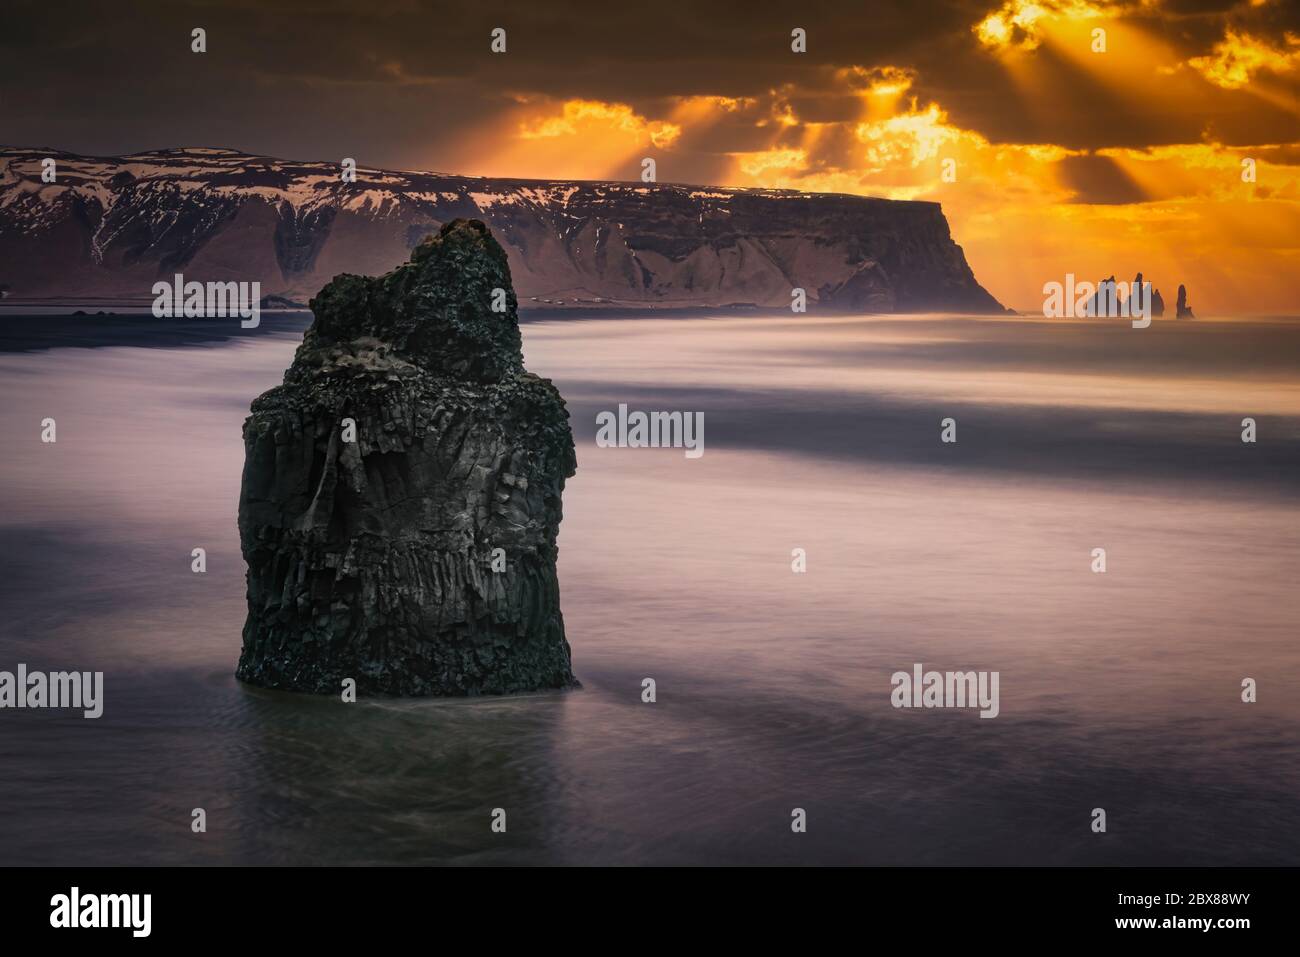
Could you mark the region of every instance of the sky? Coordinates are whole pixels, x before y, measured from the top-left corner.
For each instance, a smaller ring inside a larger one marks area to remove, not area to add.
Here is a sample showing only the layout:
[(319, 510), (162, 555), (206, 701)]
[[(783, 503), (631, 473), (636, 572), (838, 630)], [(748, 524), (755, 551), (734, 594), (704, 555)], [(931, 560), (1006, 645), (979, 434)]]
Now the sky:
[[(1300, 4), (1292, 0), (920, 0), (843, 3), (750, 0), (504, 3), (481, 0), (326, 2), (205, 2), (67, 3), (8, 0), (0, 47), (0, 144), (109, 155), (176, 146), (212, 146), (309, 161), (352, 157), (365, 166), (528, 178), (639, 179), (643, 157), (655, 158), (659, 182), (787, 188), (940, 202), (977, 278), (1004, 303), (1027, 311), (1041, 308), (1044, 282), (1145, 275), (1171, 305), (1181, 282), (1198, 313), (1300, 313)], [(206, 30), (206, 53), (192, 52), (191, 30)], [(491, 50), (493, 29), (505, 30), (505, 53)], [(793, 50), (795, 29), (805, 32), (805, 51)]]

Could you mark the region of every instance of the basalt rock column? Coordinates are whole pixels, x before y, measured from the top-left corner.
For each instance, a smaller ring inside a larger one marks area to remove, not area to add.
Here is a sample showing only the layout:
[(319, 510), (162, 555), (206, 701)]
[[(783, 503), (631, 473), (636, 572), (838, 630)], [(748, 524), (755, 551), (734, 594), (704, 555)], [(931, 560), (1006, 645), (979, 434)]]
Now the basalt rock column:
[(575, 473), (574, 447), (564, 402), (551, 382), (524, 371), (515, 300), (505, 253), (480, 221), (455, 220), (414, 250), (410, 262), (379, 278), (340, 274), (311, 303), (315, 318), (281, 384), (256, 399), (244, 427), (246, 455), (239, 512), (242, 549), (247, 566), (248, 613), (237, 677), (270, 688), (337, 694), (350, 677), (361, 694), (460, 695), (527, 691), (575, 685), (559, 602), (556, 543), (564, 481)]

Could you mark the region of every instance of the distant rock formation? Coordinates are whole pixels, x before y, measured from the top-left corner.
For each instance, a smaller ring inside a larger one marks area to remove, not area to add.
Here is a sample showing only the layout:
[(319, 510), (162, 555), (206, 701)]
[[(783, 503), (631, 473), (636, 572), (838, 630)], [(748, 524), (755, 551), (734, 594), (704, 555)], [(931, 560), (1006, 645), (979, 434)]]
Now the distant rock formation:
[[(0, 280), (11, 283), (14, 299), (60, 297), (152, 301), (151, 284), (179, 273), (200, 281), (258, 281), (264, 294), (304, 303), (341, 271), (379, 275), (406, 261), (413, 246), (444, 223), (462, 217), (484, 220), (505, 247), (519, 298), (528, 309), (691, 309), (739, 306), (790, 311), (793, 289), (805, 290), (809, 311), (1000, 313), (1003, 307), (977, 282), (938, 203), (763, 189), (742, 189), (663, 183), (533, 180), (360, 169), (355, 182), (342, 182), (338, 163), (292, 161), (211, 148), (161, 150), (121, 157), (90, 157), (45, 149), (0, 148)], [(42, 159), (58, 161), (58, 182), (42, 182)]]
[[(1100, 316), (1105, 314), (1109, 297), (1108, 291), (1114, 288), (1118, 283), (1113, 275), (1095, 284), (1097, 291), (1086, 303), (1087, 315)], [(1138, 272), (1129, 288), (1128, 306), (1130, 315), (1134, 314), (1138, 305), (1136, 290), (1140, 288), (1144, 281), (1144, 273)], [(1179, 285), (1176, 318), (1196, 318), (1186, 303), (1186, 286)], [(1165, 314), (1165, 303), (1159, 290), (1153, 286), (1151, 294), (1151, 316), (1159, 318)]]
[[(1117, 289), (1118, 283), (1114, 275), (1096, 283), (1096, 293), (1085, 303), (1086, 315), (1098, 317), (1108, 316), (1112, 314), (1138, 315), (1144, 304), (1139, 299), (1139, 292), (1144, 281), (1143, 275), (1140, 271), (1129, 286), (1127, 296), (1124, 302), (1120, 302)], [(1159, 292), (1153, 288), (1151, 295), (1151, 316), (1159, 316), (1163, 314), (1164, 304)], [(1119, 311), (1126, 306), (1128, 310), (1123, 314)]]
[(263, 296), (260, 301), (260, 308), (265, 311), (268, 310), (305, 310), (307, 307), (302, 303), (280, 296), (273, 296)]
[(575, 473), (574, 447), (564, 402), (552, 383), (525, 371), (507, 256), (481, 221), (455, 220), (414, 249), (410, 262), (379, 278), (340, 274), (310, 303), (316, 316), (281, 384), (256, 399), (244, 427), (246, 455), (239, 510), (242, 551), (247, 564), (248, 613), (237, 677), (268, 688), (339, 694), (350, 677), (362, 695), (466, 695), (560, 688), (575, 685), (560, 608), (555, 546), (565, 480)]
[[(1164, 302), (1159, 290), (1153, 286), (1151, 291), (1150, 308), (1152, 317), (1162, 317), (1164, 312)], [(1143, 274), (1138, 271), (1131, 286), (1130, 309), (1131, 314), (1136, 311), (1138, 291), (1142, 287), (1144, 280)]]
[(1108, 315), (1108, 291), (1112, 290), (1116, 283), (1116, 277), (1113, 275), (1096, 283), (1096, 293), (1086, 302), (1086, 315), (1097, 317)]

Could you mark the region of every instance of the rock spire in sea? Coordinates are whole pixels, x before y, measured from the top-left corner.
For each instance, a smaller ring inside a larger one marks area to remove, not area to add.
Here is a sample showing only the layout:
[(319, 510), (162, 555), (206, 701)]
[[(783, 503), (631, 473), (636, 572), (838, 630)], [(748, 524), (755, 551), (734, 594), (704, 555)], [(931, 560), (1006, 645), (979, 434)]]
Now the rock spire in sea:
[(238, 515), (249, 602), (237, 677), (266, 688), (340, 694), (349, 678), (361, 695), (471, 695), (559, 688), (575, 685), (560, 607), (556, 543), (564, 482), (575, 473), (574, 446), (564, 402), (551, 382), (525, 371), (507, 256), (482, 222), (455, 219), (412, 251), (410, 262), (379, 278), (338, 275), (310, 303), (315, 318), (281, 384), (256, 399), (244, 427), (246, 457)]

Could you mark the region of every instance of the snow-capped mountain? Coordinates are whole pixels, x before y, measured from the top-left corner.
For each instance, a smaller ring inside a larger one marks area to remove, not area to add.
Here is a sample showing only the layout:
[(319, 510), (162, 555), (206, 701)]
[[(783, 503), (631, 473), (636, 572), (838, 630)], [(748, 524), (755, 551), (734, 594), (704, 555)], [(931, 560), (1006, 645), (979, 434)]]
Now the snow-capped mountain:
[[(419, 240), (456, 216), (483, 219), (506, 249), (521, 306), (692, 307), (743, 305), (789, 308), (793, 288), (805, 288), (809, 307), (872, 311), (1001, 312), (1001, 307), (976, 281), (937, 203), (888, 201), (847, 195), (615, 182), (510, 180), (358, 168), (355, 182), (344, 182), (338, 163), (288, 161), (214, 148), (161, 150), (118, 157), (90, 157), (43, 149), (1, 148), (0, 153), (0, 284), (15, 300), (89, 298), (146, 302), (153, 283), (181, 271), (189, 281), (260, 281), (263, 294), (305, 302), (337, 273), (380, 274), (403, 262)], [(54, 182), (42, 179), (52, 159)]]

